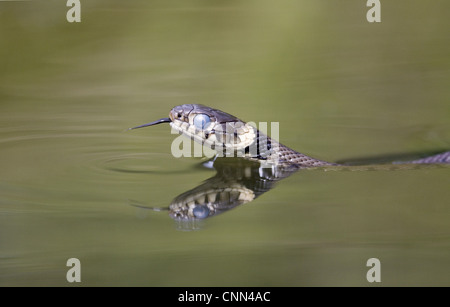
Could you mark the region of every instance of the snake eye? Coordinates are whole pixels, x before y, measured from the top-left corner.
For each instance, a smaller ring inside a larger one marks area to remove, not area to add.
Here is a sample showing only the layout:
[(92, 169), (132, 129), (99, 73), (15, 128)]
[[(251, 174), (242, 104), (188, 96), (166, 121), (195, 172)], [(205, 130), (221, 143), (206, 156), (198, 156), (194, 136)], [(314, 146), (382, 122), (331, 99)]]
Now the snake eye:
[(196, 128), (203, 130), (206, 128), (211, 121), (210, 117), (208, 115), (204, 114), (198, 114), (194, 117), (193, 124), (194, 124)]
[(210, 211), (207, 206), (199, 205), (193, 209), (193, 213), (196, 218), (203, 219), (208, 217), (210, 212)]

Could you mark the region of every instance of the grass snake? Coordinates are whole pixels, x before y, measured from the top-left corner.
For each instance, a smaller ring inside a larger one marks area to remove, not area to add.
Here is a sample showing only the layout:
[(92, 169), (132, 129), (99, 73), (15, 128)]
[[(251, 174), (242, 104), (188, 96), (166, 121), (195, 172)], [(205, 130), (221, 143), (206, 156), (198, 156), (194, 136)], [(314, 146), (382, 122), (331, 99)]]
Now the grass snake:
[(173, 108), (170, 112), (169, 117), (129, 129), (134, 129), (151, 126), (162, 123), (170, 123), (171, 127), (180, 133), (216, 151), (217, 155), (213, 160), (212, 168), (216, 169), (216, 174), (198, 186), (174, 198), (169, 207), (163, 208), (147, 207), (133, 200), (134, 206), (157, 211), (165, 210), (169, 211), (169, 215), (177, 222), (177, 227), (182, 230), (198, 229), (202, 220), (213, 216), (254, 200), (259, 196), (273, 188), (276, 182), (289, 176), (300, 169), (323, 167), (327, 170), (384, 170), (409, 169), (425, 165), (433, 166), (450, 163), (450, 151), (396, 164), (366, 165), (351, 166), (319, 160), (298, 152), (272, 139), (259, 131), (254, 127), (232, 115), (203, 105), (195, 104), (185, 104)]
[[(329, 166), (337, 166), (340, 164), (319, 160), (296, 151), (276, 141), (264, 134), (254, 127), (232, 115), (217, 109), (198, 104), (184, 104), (173, 108), (170, 112), (168, 118), (163, 118), (153, 122), (129, 129), (135, 129), (168, 122), (173, 129), (197, 142), (202, 144), (216, 151), (218, 156), (226, 156), (241, 157), (262, 162), (266, 164), (283, 165), (294, 165), (299, 168), (303, 168)], [(450, 151), (407, 162), (414, 164), (450, 164)]]

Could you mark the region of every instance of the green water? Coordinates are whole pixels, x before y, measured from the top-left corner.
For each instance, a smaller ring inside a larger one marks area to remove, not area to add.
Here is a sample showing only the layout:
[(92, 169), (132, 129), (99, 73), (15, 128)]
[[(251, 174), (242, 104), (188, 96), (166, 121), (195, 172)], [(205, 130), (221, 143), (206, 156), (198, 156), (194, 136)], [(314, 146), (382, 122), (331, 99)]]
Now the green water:
[(279, 121), (281, 142), (297, 150), (328, 161), (450, 149), (450, 55), (448, 1), (382, 1), (382, 23), (367, 23), (365, 1), (287, 1), (82, 1), (81, 23), (67, 23), (65, 1), (0, 2), (0, 286), (71, 286), (66, 280), (66, 260), (77, 257), (81, 263), (82, 286), (123, 285), (168, 286), (374, 286), (366, 281), (366, 260), (375, 257), (381, 261), (381, 286), (425, 285), (450, 285), (450, 196), (448, 167), (348, 172), (315, 170), (301, 171), (279, 182), (276, 188), (249, 203), (204, 221), (198, 231), (180, 231), (166, 212), (154, 212), (130, 206), (130, 200), (157, 207), (169, 206), (172, 199), (214, 175), (214, 171), (198, 167), (201, 159), (173, 157), (169, 150), (174, 137), (167, 125), (125, 132), (126, 128), (165, 117), (173, 106), (188, 103), (200, 103), (224, 110), (250, 122)]

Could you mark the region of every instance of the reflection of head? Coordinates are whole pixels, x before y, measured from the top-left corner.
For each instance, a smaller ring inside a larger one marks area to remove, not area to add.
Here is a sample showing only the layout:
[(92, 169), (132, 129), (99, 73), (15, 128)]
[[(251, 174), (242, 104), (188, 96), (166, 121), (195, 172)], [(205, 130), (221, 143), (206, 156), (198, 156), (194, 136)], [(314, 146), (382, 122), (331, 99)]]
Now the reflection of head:
[(224, 186), (216, 186), (206, 183), (194, 189), (182, 194), (175, 198), (169, 207), (170, 216), (175, 220), (190, 219), (204, 219), (231, 209), (235, 207), (251, 201), (256, 197), (253, 191), (243, 186), (236, 183)]
[[(193, 230), (200, 229), (202, 222), (206, 219), (217, 215), (254, 200), (260, 195), (270, 190), (278, 180), (285, 178), (299, 169), (295, 167), (285, 168), (278, 167), (270, 169), (261, 167), (259, 163), (240, 158), (217, 158), (214, 163), (214, 167), (217, 171), (216, 175), (210, 178), (195, 188), (177, 196), (172, 202), (168, 208), (154, 208), (155, 211), (169, 211), (169, 216), (174, 219), (179, 230)], [(145, 208), (142, 205), (137, 207)]]

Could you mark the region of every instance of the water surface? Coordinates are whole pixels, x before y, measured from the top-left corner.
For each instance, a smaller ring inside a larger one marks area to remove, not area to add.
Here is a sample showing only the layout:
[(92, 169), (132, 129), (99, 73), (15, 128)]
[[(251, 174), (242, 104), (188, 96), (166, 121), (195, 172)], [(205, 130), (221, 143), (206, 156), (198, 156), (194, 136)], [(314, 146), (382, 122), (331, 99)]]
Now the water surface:
[(0, 221), (0, 286), (66, 286), (67, 258), (81, 259), (83, 285), (208, 286), (368, 286), (366, 260), (375, 257), (382, 263), (382, 285), (450, 285), (449, 167), (421, 167), (405, 170), (344, 171), (302, 170), (277, 183), (275, 188), (248, 203), (204, 221), (188, 232), (165, 213), (132, 207), (133, 200), (150, 207), (167, 207), (176, 196), (196, 187), (216, 173), (200, 166), (201, 158), (174, 158), (169, 151), (174, 137), (165, 125), (128, 132), (126, 128), (167, 116), (173, 106), (186, 103), (200, 103), (229, 112), (248, 122), (280, 121), (280, 142), (301, 152), (330, 161), (450, 149), (449, 26), (447, 1), (407, 1), (383, 2), (381, 24), (367, 23), (365, 1), (285, 1), (174, 1), (95, 1), (83, 2), (81, 24), (69, 24), (65, 19), (66, 7), (58, 1), (4, 2), (0, 4)]

